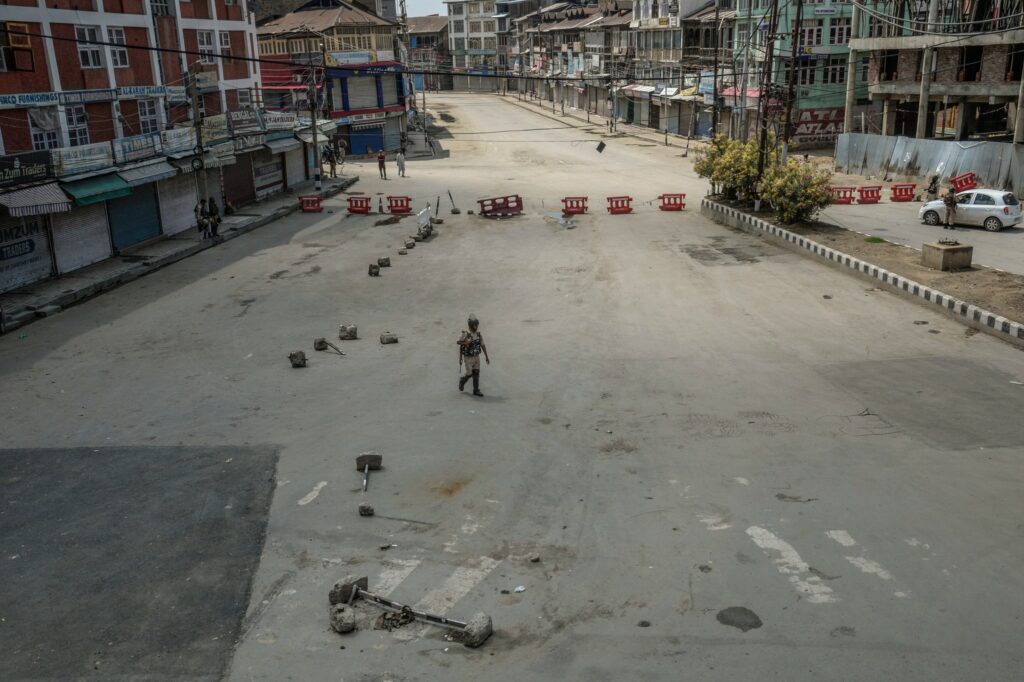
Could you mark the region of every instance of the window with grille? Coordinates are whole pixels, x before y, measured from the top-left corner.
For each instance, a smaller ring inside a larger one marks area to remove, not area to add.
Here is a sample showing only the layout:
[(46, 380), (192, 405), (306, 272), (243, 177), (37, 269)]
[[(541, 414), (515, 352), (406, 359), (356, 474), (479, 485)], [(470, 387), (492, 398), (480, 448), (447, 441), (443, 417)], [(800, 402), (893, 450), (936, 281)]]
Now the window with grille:
[(251, 108), (252, 104), (251, 94), (249, 90), (245, 89), (240, 89), (236, 91), (239, 108)]
[(225, 57), (231, 57), (231, 47), (230, 32), (222, 32), (218, 35), (220, 47), (220, 54)]
[(481, 23), (483, 32), (493, 33), (496, 29), (496, 21), (485, 21)]
[(200, 55), (200, 62), (206, 64), (215, 64), (214, 31), (197, 31), (197, 38)]
[(451, 31), (454, 33), (465, 33), (465, 22), (462, 20), (452, 20), (452, 26)]
[(449, 4), (449, 14), (455, 16), (460, 16), (464, 14), (464, 6), (461, 4)]
[(823, 76), (823, 82), (827, 84), (843, 84), (846, 80), (846, 75), (847, 61), (845, 57), (830, 57), (825, 65)]
[(85, 145), (89, 144), (88, 118), (84, 106), (78, 105), (76, 106), (67, 106), (65, 109), (65, 117), (69, 135), (69, 142), (71, 147)]
[(76, 36), (78, 43), (78, 50), (81, 66), (84, 68), (99, 68), (103, 66), (102, 59), (102, 48), (96, 44), (98, 41), (98, 29), (94, 27), (76, 26)]
[(150, 0), (150, 7), (152, 15), (166, 16), (170, 16), (169, 0)]
[(815, 82), (816, 62), (812, 61), (810, 62), (801, 63), (798, 65), (797, 76), (797, 82), (801, 85), (813, 85)]
[[(40, 151), (59, 147), (60, 143), (59, 130), (46, 130), (36, 127), (32, 116), (30, 114), (29, 119), (30, 130), (33, 150)], [(49, 109), (52, 113), (48, 116), (52, 120), (56, 120), (55, 109)]]
[(471, 21), (469, 25), (470, 27), (470, 33), (481, 33), (481, 21)]
[(139, 100), (138, 105), (140, 130), (140, 134), (149, 134), (159, 132), (159, 120), (156, 100), (148, 99), (150, 100)]
[(829, 44), (834, 45), (845, 45), (850, 41), (851, 33), (851, 18), (847, 17), (843, 18), (832, 18), (830, 25), (830, 39)]
[(807, 20), (802, 22), (799, 30), (800, 36), (800, 47), (819, 46), (822, 44), (822, 40), (823, 20)]
[(108, 27), (107, 31), (108, 35), (108, 42), (112, 44), (110, 47), (110, 55), (112, 64), (116, 68), (124, 68), (129, 66), (128, 50), (123, 47), (115, 47), (119, 45), (126, 45), (125, 33), (123, 28), (112, 27)]

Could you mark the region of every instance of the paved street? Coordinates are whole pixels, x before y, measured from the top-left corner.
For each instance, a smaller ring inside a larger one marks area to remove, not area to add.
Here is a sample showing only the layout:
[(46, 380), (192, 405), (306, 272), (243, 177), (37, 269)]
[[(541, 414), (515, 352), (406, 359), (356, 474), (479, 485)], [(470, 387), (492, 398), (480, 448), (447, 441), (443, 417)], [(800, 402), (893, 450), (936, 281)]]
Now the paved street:
[[(856, 680), (1013, 679), (1024, 664), (1018, 633), (1024, 601), (1024, 469), (1020, 412), (1024, 397), (1024, 353), (854, 278), (705, 220), (697, 212), (705, 187), (676, 149), (555, 120), (488, 95), (428, 95), (428, 105), (450, 128), (439, 159), (409, 159), (407, 179), (378, 180), (374, 162), (345, 164), (362, 178), (353, 191), (412, 195), (418, 208), (450, 189), (463, 214), (452, 217), (444, 201), (436, 238), (396, 255), (414, 221), (344, 216), (340, 196), (321, 214), (298, 213), (0, 339), (4, 448), (174, 447), (279, 453), (265, 544), (228, 678), (233, 682), (300, 680), (558, 680), (719, 679)], [(327, 594), (332, 582), (349, 573), (368, 576), (371, 590), (461, 619), (482, 610), (494, 619), (495, 635), (472, 651), (419, 624), (339, 636), (328, 627)], [(457, 391), (456, 339), (470, 312), (477, 314), (493, 363), (482, 368), (482, 399)], [(500, 222), (466, 215), (478, 197), (521, 192), (528, 215)], [(589, 194), (593, 211), (569, 230), (546, 216), (565, 194)], [(336, 338), (339, 323), (358, 324), (361, 340), (342, 342), (345, 358), (311, 350), (314, 337)], [(0, 562), (32, 561), (32, 535), (3, 535)], [(372, 448), (385, 457), (364, 495), (353, 457)], [(182, 680), (181, 668), (121, 664), (117, 670), (155, 680)], [(689, 193), (684, 214), (659, 213), (647, 202), (671, 190)], [(641, 203), (633, 216), (609, 216), (602, 208), (608, 194), (631, 194)], [(134, 489), (137, 470), (110, 468), (110, 503)], [(234, 551), (218, 534), (202, 535), (208, 556)], [(286, 356), (301, 348), (311, 357), (309, 369), (291, 369)], [(366, 265), (386, 254), (393, 266), (369, 279)], [(90, 631), (86, 612), (53, 627)], [(221, 580), (246, 587), (245, 572), (223, 571)], [(397, 346), (377, 343), (385, 329), (399, 334)], [(3, 586), (0, 601), (5, 611), (18, 596)], [(361, 501), (377, 508), (372, 519), (356, 514)], [(218, 674), (213, 656), (204, 676)]]

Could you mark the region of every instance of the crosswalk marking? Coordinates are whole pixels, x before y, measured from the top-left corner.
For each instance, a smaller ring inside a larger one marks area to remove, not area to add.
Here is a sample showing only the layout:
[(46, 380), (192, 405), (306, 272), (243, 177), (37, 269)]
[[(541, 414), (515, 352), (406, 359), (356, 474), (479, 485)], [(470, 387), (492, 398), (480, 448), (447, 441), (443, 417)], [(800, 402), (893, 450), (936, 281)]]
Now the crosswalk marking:
[(476, 566), (460, 566), (450, 575), (440, 587), (427, 593), (416, 605), (417, 609), (441, 614), (445, 613), (450, 607), (467, 594), (478, 584), (498, 565), (499, 561), (490, 557), (485, 556), (478, 558)]
[(421, 560), (417, 559), (396, 559), (386, 562), (387, 566), (382, 570), (375, 584), (370, 586), (372, 592), (381, 596), (386, 597), (420, 565)]
[(812, 603), (828, 603), (838, 601), (836, 597), (828, 586), (822, 583), (820, 578), (811, 574), (809, 565), (803, 560), (793, 546), (767, 530), (756, 526), (751, 526), (746, 531), (751, 538), (761, 549), (778, 553), (775, 563), (779, 572), (785, 575), (797, 591), (805, 595), (808, 601)]

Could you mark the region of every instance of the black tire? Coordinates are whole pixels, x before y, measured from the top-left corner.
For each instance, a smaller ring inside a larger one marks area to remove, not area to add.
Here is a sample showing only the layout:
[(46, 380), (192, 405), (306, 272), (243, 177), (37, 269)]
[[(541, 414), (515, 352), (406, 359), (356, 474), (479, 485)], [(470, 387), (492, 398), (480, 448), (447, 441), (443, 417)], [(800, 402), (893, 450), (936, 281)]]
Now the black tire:
[(926, 225), (935, 226), (940, 223), (940, 217), (938, 213), (933, 210), (929, 210), (924, 214), (923, 219)]
[(991, 216), (986, 218), (983, 224), (985, 230), (991, 232), (998, 232), (1002, 230), (1003, 226), (1001, 222), (996, 216)]

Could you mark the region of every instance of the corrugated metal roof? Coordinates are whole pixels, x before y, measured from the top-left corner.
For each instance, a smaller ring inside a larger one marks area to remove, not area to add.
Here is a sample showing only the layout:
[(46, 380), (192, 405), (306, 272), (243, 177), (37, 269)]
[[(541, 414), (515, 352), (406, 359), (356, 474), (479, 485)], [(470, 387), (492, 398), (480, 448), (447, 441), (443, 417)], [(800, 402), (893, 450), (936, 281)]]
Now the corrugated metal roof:
[(440, 15), (429, 15), (431, 16), (413, 17), (408, 17), (408, 29), (410, 34), (422, 34), (437, 33), (443, 31), (448, 26), (448, 17)]
[(257, 34), (264, 35), (282, 33), (302, 33), (305, 28), (323, 32), (335, 26), (395, 26), (396, 24), (341, 0), (337, 0), (339, 6), (327, 8), (298, 9), (257, 28)]

